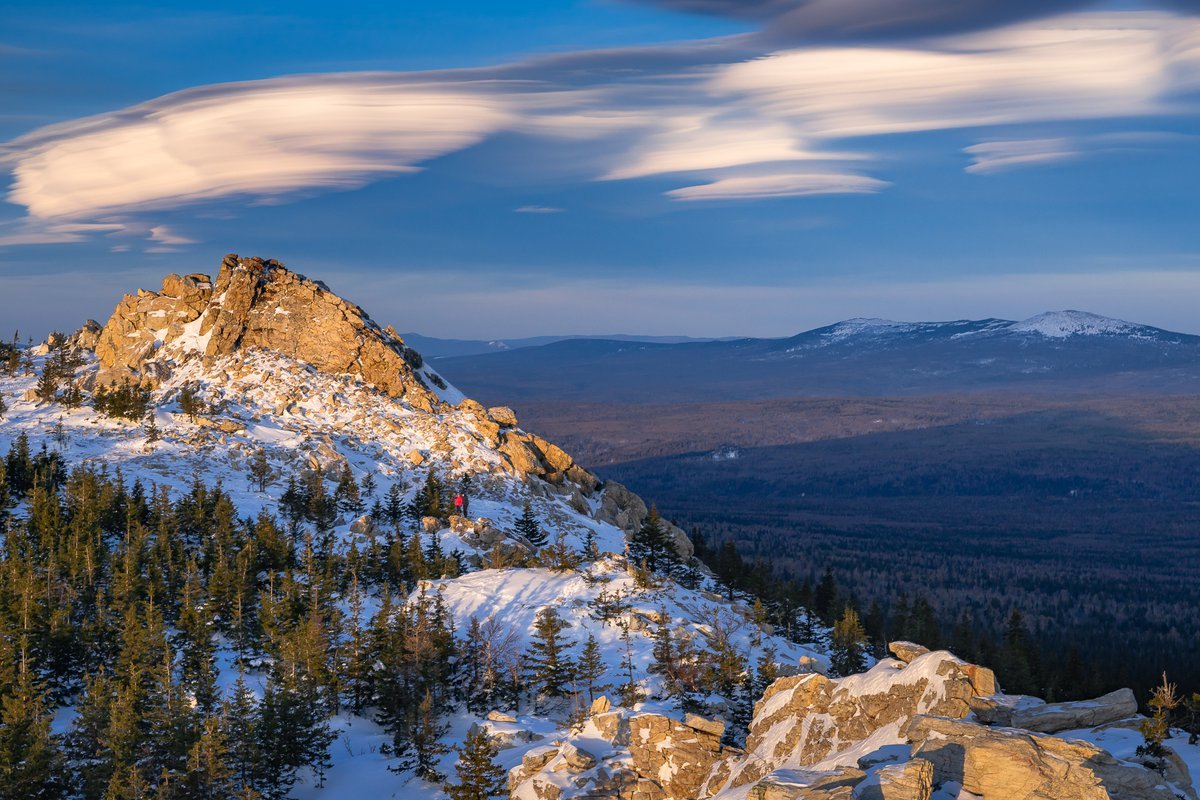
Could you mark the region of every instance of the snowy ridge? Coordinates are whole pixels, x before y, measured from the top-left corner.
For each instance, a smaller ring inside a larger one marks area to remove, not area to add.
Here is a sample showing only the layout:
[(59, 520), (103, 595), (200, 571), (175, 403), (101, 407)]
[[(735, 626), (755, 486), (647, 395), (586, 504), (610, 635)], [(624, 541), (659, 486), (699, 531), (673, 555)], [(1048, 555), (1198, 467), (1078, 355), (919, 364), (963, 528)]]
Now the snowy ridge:
[[(702, 645), (716, 624), (730, 631), (738, 649), (751, 661), (769, 646), (783, 665), (827, 663), (824, 652), (763, 632), (749, 607), (700, 587), (692, 591), (670, 582), (639, 588), (625, 567), (625, 531), (598, 517), (604, 492), (583, 498), (578, 490), (512, 471), (481, 419), (468, 408), (443, 405), (430, 412), (380, 392), (357, 375), (324, 373), (298, 360), (258, 348), (208, 360), (185, 352), (197, 343), (184, 339), (170, 375), (152, 391), (150, 404), (162, 439), (152, 442), (142, 424), (102, 416), (86, 405), (71, 410), (34, 400), (35, 375), (0, 376), (0, 390), (10, 408), (0, 424), (0, 454), (24, 433), (35, 452), (42, 447), (62, 453), (69, 465), (91, 464), (121, 471), (126, 482), (184, 493), (196, 478), (225, 488), (243, 517), (275, 512), (288, 475), (316, 466), (335, 473), (345, 463), (358, 480), (372, 472), (381, 496), (394, 485), (411, 501), (431, 468), (448, 480), (472, 475), (471, 515), (500, 530), (510, 530), (528, 501), (551, 538), (577, 551), (591, 538), (602, 557), (581, 571), (557, 572), (541, 568), (486, 569), (425, 583), (422, 590), (440, 595), (461, 635), (473, 617), (512, 632), (515, 647), (527, 646), (538, 610), (553, 606), (567, 622), (574, 651), (590, 633), (601, 645), (610, 683), (618, 683), (626, 654), (619, 625), (594, 618), (592, 603), (601, 592), (625, 598), (632, 668), (647, 698), (638, 709), (683, 715), (676, 700), (659, 699), (663, 679), (651, 672), (654, 624), (664, 611), (681, 635)], [(350, 797), (440, 798), (442, 788), (388, 770), (396, 762), (380, 754), (391, 737), (370, 718), (342, 712), (330, 721), (338, 739), (329, 750), (333, 765), (320, 789), (308, 778), (296, 786), (292, 795), (301, 800)], [(482, 725), (506, 743), (498, 762), (506, 768), (516, 767), (528, 751), (567, 735), (565, 708), (537, 714), (523, 707), (512, 722), (491, 720), (459, 710), (450, 715), (447, 744), (462, 742), (471, 726)], [(444, 551), (480, 557), (487, 552), (468, 530), (450, 525), (434, 532)], [(202, 401), (220, 411), (193, 420), (183, 413), (178, 400), (183, 386), (197, 388)], [(266, 492), (257, 492), (249, 475), (250, 458), (262, 448), (275, 472)], [(219, 686), (229, 690), (237, 674), (232, 648), (221, 642)], [(343, 546), (365, 544), (369, 535), (351, 531), (352, 519), (343, 515), (333, 531)], [(75, 715), (72, 707), (61, 708), (54, 729), (66, 733)], [(90, 355), (76, 377), (85, 384), (100, 368)], [(454, 775), (455, 751), (441, 757), (441, 771)], [(250, 689), (261, 696), (264, 676), (248, 674)], [(45, 356), (34, 359), (36, 371), (44, 367)], [(368, 612), (379, 603), (368, 597)]]
[(1067, 310), (1056, 312), (1047, 312), (1008, 326), (1007, 330), (1016, 333), (1033, 333), (1049, 338), (1061, 339), (1076, 336), (1108, 336), (1133, 335), (1144, 338), (1145, 327), (1124, 321), (1087, 312)]

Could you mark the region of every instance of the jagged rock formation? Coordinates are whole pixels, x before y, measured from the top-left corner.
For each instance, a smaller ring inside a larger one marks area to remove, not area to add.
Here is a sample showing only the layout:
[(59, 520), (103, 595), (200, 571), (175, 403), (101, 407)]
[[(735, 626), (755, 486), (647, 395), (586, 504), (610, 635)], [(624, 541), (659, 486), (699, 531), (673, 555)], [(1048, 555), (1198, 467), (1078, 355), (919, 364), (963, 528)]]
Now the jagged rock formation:
[(169, 373), (170, 361), (192, 352), (211, 358), (260, 346), (300, 359), (325, 372), (356, 374), (393, 397), (402, 397), (420, 408), (432, 409), (439, 399), (426, 385), (435, 375), (421, 371), (422, 359), (391, 331), (381, 329), (361, 308), (338, 297), (323, 284), (290, 271), (277, 261), (227, 255), (222, 262), (215, 284), (206, 274), (167, 275), (159, 293), (141, 291), (124, 297), (97, 338), (95, 349), (108, 381), (131, 375), (153, 386)]
[[(167, 275), (159, 292), (141, 291), (123, 298), (104, 327), (90, 320), (71, 337), (71, 344), (95, 352), (100, 368), (90, 380), (103, 385), (129, 379), (148, 387), (159, 387), (193, 359), (210, 365), (221, 359), (226, 374), (245, 374), (244, 362), (257, 348), (280, 354), (331, 375), (355, 375), (385, 394), (424, 412), (458, 410), (485, 447), (500, 454), (500, 467), (514, 476), (540, 478), (531, 486), (544, 495), (562, 495), (580, 513), (593, 513), (589, 500), (599, 492), (602, 483), (555, 444), (519, 428), (515, 413), (508, 407), (485, 408), (454, 390), (389, 327), (381, 328), (360, 307), (337, 296), (324, 284), (289, 270), (278, 261), (225, 255), (215, 281), (205, 274)], [(649, 512), (644, 502), (620, 484), (606, 485), (595, 516), (626, 531), (636, 530)], [(240, 420), (195, 418), (194, 423), (231, 435), (245, 428)], [(682, 529), (666, 524), (679, 552), (688, 558), (693, 548)], [(422, 467), (431, 456), (415, 449), (406, 455), (413, 467)], [(314, 465), (327, 470), (341, 466), (313, 452)], [(306, 399), (298, 395), (276, 410), (279, 414)]]

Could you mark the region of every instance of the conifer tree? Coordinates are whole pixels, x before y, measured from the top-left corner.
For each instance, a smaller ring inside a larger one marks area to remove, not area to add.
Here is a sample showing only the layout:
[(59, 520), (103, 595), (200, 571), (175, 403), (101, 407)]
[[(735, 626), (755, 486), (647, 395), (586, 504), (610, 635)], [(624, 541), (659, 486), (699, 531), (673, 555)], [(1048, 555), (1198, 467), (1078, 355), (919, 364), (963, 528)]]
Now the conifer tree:
[(827, 566), (814, 592), (813, 603), (813, 609), (826, 624), (832, 624), (837, 608), (838, 590), (831, 566)]
[(154, 413), (152, 411), (146, 414), (145, 421), (143, 427), (148, 442), (152, 443), (160, 441), (161, 436), (161, 431), (157, 425)]
[(540, 549), (545, 546), (548, 540), (537, 519), (532, 510), (531, 503), (527, 500), (523, 506), (522, 514), (517, 520), (514, 526), (516, 535), (522, 537), (536, 549)]
[(629, 553), (631, 560), (636, 564), (644, 564), (651, 573), (667, 569), (677, 561), (678, 557), (676, 552), (656, 507), (652, 506), (646, 518), (636, 533), (630, 538)]
[(58, 384), (58, 377), (48, 363), (44, 368), (35, 386), (35, 394), (38, 400), (42, 402), (50, 402), (54, 400), (57, 392)]
[(25, 800), (50, 800), (67, 796), (68, 789), (66, 764), (58, 740), (51, 732), (53, 713), (44, 688), (35, 681), (32, 671), (22, 657), (15, 685), (5, 692), (0, 707), (0, 796)]
[(272, 470), (264, 447), (259, 447), (255, 452), (250, 463), (249, 470), (252, 482), (256, 487), (258, 492), (265, 492), (267, 486), (270, 481)]
[(609, 687), (601, 682), (606, 673), (606, 667), (600, 647), (594, 636), (590, 634), (586, 640), (576, 664), (576, 678), (582, 691), (586, 691), (589, 704), (594, 701), (597, 695)]
[(865, 657), (868, 640), (857, 611), (848, 605), (839, 620), (835, 623), (832, 635), (830, 649), (830, 670), (834, 675), (844, 676), (860, 672), (865, 666)]
[(459, 756), (456, 766), (457, 782), (448, 786), (446, 790), (451, 800), (486, 800), (490, 798), (507, 796), (506, 785), (507, 772), (495, 762), (499, 751), (492, 739), (483, 728), (476, 726), (468, 734), (462, 746), (458, 748)]
[(449, 727), (441, 721), (434, 703), (433, 693), (427, 688), (417, 708), (411, 729), (410, 741), (412, 752), (413, 768), (417, 776), (432, 783), (441, 783), (445, 778), (438, 768), (438, 761), (441, 756), (449, 752), (449, 748), (440, 741)]
[(0, 419), (3, 419), (7, 413), (8, 409), (7, 403), (4, 399), (3, 393), (0, 393)]
[(240, 673), (224, 704), (223, 713), (224, 734), (228, 744), (228, 763), (233, 783), (236, 789), (257, 791), (263, 768), (259, 729), (260, 717), (258, 705), (245, 682), (244, 676)]
[(574, 666), (566, 651), (567, 645), (562, 634), (570, 625), (560, 617), (552, 606), (546, 606), (539, 611), (535, 619), (533, 635), (526, 660), (527, 679), (534, 689), (535, 707), (539, 698), (560, 698), (566, 696), (572, 680)]
[(339, 474), (338, 482), (334, 496), (338, 508), (345, 513), (354, 514), (362, 514), (362, 501), (358, 484), (355, 480), (349, 464), (344, 464)]

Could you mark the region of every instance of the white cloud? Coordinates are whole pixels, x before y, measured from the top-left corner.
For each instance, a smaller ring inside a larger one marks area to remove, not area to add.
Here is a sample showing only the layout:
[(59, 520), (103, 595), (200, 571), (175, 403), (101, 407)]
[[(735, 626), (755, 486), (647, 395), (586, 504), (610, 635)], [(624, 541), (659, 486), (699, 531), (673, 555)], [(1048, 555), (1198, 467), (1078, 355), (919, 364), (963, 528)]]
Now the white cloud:
[(814, 48), (782, 52), (724, 68), (711, 84), (714, 93), (732, 99), (742, 98), (765, 116), (793, 121), (810, 137), (834, 138), (1041, 121), (1133, 116), (1168, 111), (1167, 93), (1189, 70), (1180, 51), (1170, 46), (1182, 29), (1198, 29), (1200, 23), (1166, 13), (1079, 14), (972, 35), (941, 40), (929, 49), (890, 47)]
[(165, 246), (196, 244), (196, 240), (181, 235), (172, 230), (166, 225), (158, 225), (150, 228), (150, 232), (149, 239)]
[[(1181, 110), (1178, 92), (1200, 85), (1200, 21), (1168, 13), (1114, 12), (1071, 15), (974, 34), (927, 41), (921, 47), (877, 46), (811, 47), (721, 66), (689, 64), (625, 75), (615, 63), (629, 54), (610, 52), (611, 64), (577, 85), (566, 67), (538, 78), (538, 62), (448, 73), (383, 73), (297, 77), (202, 87), (112, 113), (43, 128), (3, 146), (0, 158), (15, 173), (8, 200), (25, 206), (31, 218), (59, 222), (102, 220), (196, 201), (245, 196), (256, 202), (283, 202), (298, 192), (352, 188), (382, 177), (420, 169), (428, 162), (504, 131), (555, 138), (583, 153), (570, 163), (580, 179), (629, 179), (692, 172), (698, 182), (667, 193), (674, 199), (752, 198), (879, 191), (882, 181), (846, 173), (845, 162), (870, 156), (836, 151), (837, 140), (849, 137), (1064, 120), (1135, 117)], [(1019, 131), (1004, 143), (985, 143), (970, 150), (978, 173), (1068, 157), (1045, 141), (1018, 146)], [(14, 233), (19, 241), (69, 241), (83, 232)], [(520, 168), (537, 169), (535, 156)]]
[(525, 205), (513, 209), (515, 213), (538, 214), (551, 214), (560, 213), (565, 210), (559, 207), (536, 205)]
[(72, 243), (86, 240), (89, 235), (98, 234), (110, 234), (124, 230), (125, 225), (114, 223), (49, 223), (38, 220), (21, 220), (9, 233), (0, 231), (0, 247), (11, 246)]
[(1076, 158), (1081, 154), (1078, 145), (1069, 138), (1050, 138), (1046, 139), (1010, 140), (986, 142), (967, 147), (964, 151), (972, 157), (972, 163), (964, 170), (970, 173), (985, 174), (1021, 167), (1053, 163)]
[(1200, 138), (1184, 134), (1149, 131), (1129, 131), (1066, 137), (986, 141), (964, 148), (964, 152), (972, 158), (972, 163), (964, 169), (967, 173), (988, 174), (1019, 168), (1062, 162), (1107, 153), (1126, 153), (1179, 145), (1193, 146)]
[(44, 218), (84, 217), (110, 211), (175, 205), (192, 200), (242, 194), (272, 196), (310, 188), (344, 188), (360, 185), (376, 174), (411, 171), (422, 161), (467, 146), (501, 127), (508, 117), (498, 101), (486, 94), (407, 85), (400, 81), (314, 79), (275, 80), (233, 85), (172, 96), (122, 112), (46, 128), (10, 144), (15, 180), (9, 200), (26, 206), (32, 216)]
[(666, 194), (678, 200), (720, 200), (844, 194), (866, 194), (878, 192), (890, 185), (886, 182), (866, 176), (846, 173), (779, 173), (773, 174), (722, 177), (710, 183), (670, 190)]

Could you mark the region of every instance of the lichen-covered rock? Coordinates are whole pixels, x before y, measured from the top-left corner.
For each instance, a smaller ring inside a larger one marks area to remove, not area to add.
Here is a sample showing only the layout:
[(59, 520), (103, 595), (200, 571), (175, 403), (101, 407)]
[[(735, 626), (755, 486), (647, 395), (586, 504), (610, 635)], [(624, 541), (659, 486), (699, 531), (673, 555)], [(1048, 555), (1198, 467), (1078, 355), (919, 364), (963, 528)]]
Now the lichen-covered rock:
[(921, 758), (914, 758), (906, 762), (885, 766), (876, 771), (873, 783), (864, 786), (859, 795), (858, 800), (930, 800), (934, 785), (934, 768), (931, 762)]

